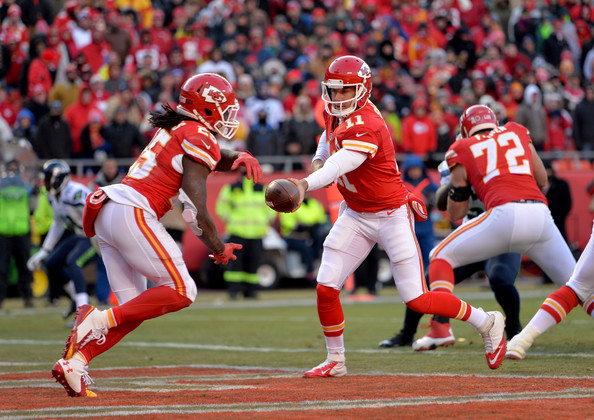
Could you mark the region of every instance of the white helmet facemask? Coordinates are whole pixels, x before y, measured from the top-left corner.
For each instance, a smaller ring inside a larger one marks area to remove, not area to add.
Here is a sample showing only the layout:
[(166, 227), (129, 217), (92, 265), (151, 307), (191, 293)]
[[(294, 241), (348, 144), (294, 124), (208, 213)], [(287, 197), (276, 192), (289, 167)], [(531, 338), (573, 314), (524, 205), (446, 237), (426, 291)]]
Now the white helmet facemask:
[[(325, 110), (330, 114), (342, 118), (346, 117), (358, 109), (358, 102), (366, 96), (367, 90), (362, 83), (350, 84), (346, 84), (341, 80), (337, 80), (329, 79), (329, 80), (321, 82), (322, 88), (322, 98), (325, 103)], [(356, 89), (355, 96), (351, 99), (340, 101), (336, 101), (332, 100), (332, 89), (341, 89), (355, 85)]]

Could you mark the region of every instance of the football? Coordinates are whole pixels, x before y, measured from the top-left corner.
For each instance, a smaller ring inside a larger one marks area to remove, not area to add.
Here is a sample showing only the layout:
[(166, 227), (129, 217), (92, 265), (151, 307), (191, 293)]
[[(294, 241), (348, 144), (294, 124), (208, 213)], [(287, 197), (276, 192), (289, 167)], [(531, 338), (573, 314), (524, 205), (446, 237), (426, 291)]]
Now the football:
[(299, 189), (294, 183), (286, 179), (278, 179), (271, 182), (266, 189), (265, 198), (266, 203), (269, 207), (278, 212), (289, 213), (293, 211), (297, 207), (299, 200)]

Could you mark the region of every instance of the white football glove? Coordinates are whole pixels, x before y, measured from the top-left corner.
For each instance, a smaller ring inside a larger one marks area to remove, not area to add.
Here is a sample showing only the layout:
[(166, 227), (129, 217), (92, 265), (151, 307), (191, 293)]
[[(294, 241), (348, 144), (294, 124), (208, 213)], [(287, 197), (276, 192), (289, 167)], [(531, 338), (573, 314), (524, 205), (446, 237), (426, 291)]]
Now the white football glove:
[(32, 256), (31, 256), (27, 262), (27, 268), (32, 272), (33, 272), (39, 269), (45, 259), (49, 254), (49, 252), (42, 248), (41, 250), (40, 250)]

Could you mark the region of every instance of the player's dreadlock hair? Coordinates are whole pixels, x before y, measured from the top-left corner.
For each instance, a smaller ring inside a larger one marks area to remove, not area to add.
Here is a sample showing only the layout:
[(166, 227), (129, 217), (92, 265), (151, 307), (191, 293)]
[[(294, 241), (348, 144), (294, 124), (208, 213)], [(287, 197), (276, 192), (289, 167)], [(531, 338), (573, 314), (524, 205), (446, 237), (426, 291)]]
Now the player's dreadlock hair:
[(186, 120), (193, 121), (197, 121), (189, 117), (176, 112), (167, 102), (161, 106), (165, 112), (163, 113), (154, 112), (150, 112), (150, 116), (149, 121), (153, 127), (166, 129), (170, 129), (173, 127)]

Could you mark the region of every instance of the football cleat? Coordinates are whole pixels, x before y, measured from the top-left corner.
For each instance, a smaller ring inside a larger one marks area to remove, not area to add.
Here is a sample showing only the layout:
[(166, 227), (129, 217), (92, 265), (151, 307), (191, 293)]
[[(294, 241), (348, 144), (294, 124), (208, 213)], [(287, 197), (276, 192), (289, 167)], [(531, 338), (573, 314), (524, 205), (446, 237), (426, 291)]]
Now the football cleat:
[(440, 323), (431, 319), (431, 326), (429, 332), (424, 336), (414, 341), (412, 346), (415, 351), (422, 351), (433, 350), (439, 347), (446, 347), (455, 344), (455, 337), (453, 334), (449, 323)]
[(345, 376), (347, 373), (346, 363), (345, 360), (339, 361), (335, 361), (328, 357), (324, 362), (304, 373), (303, 376), (304, 378), (325, 377), (338, 377)]
[(413, 341), (412, 338), (407, 338), (400, 332), (393, 337), (382, 341), (377, 346), (387, 348), (398, 347), (411, 346)]
[(86, 304), (80, 306), (78, 310), (74, 326), (71, 333), (68, 338), (62, 356), (65, 360), (69, 360), (75, 353), (81, 349), (92, 340), (97, 340), (99, 345), (105, 343), (105, 334), (107, 334), (108, 329), (104, 324), (103, 318), (99, 310), (90, 305)]
[(81, 361), (75, 358), (68, 360), (61, 359), (57, 361), (52, 369), (52, 375), (65, 389), (69, 396), (74, 397), (95, 397), (98, 396), (87, 388), (88, 385), (95, 384), (88, 374), (86, 365)]
[(534, 328), (529, 325), (519, 333), (512, 338), (507, 345), (506, 358), (518, 360), (522, 360), (526, 357), (526, 353), (533, 343), (534, 339), (538, 334)]
[(492, 369), (497, 369), (501, 364), (506, 354), (506, 342), (504, 332), (505, 324), (505, 320), (501, 312), (496, 311), (486, 312), (489, 317), (483, 326), (477, 330), (482, 337), (484, 344), (487, 362), (488, 366)]

